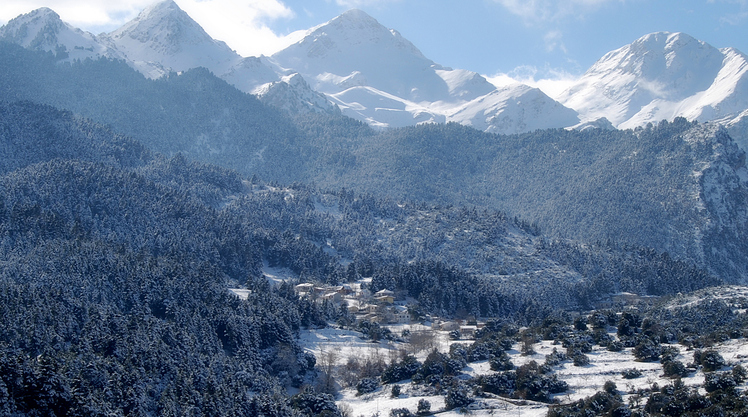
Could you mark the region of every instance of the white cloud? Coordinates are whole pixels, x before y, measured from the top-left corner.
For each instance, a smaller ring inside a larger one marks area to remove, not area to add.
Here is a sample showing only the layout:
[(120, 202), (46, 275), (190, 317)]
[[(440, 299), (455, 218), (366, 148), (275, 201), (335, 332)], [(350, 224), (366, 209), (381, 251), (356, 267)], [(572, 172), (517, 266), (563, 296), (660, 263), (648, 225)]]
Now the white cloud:
[[(246, 56), (272, 53), (290, 43), (285, 37), (273, 32), (268, 23), (278, 19), (291, 19), (295, 14), (280, 0), (176, 0), (177, 4), (205, 29), (212, 37), (223, 41), (242, 55)], [(155, 0), (88, 0), (84, 2), (77, 0), (3, 0), (3, 5), (0, 9), (0, 25), (17, 16), (41, 7), (49, 7), (59, 14), (63, 20), (78, 28), (97, 34), (103, 31), (111, 31), (137, 16), (143, 9), (156, 2)]]
[(353, 8), (370, 7), (382, 5), (387, 3), (391, 3), (401, 1), (399, 0), (335, 0), (335, 3), (339, 6), (349, 8)]
[(268, 23), (278, 19), (291, 19), (295, 14), (279, 0), (254, 0), (250, 1), (232, 0), (178, 0), (177, 3), (214, 38), (225, 42), (242, 56), (254, 56), (264, 54), (272, 54), (289, 43), (284, 37), (274, 32), (269, 28)]
[(515, 83), (522, 83), (537, 88), (541, 90), (550, 97), (555, 99), (565, 90), (573, 84), (579, 77), (560, 69), (546, 69), (542, 71), (533, 66), (524, 65), (516, 68), (508, 73), (500, 73), (490, 76), (485, 76), (486, 79), (497, 87), (501, 87)]
[(732, 12), (732, 13), (724, 15), (720, 20), (724, 23), (729, 25), (736, 26), (743, 24), (748, 17), (748, 0), (708, 0), (708, 3), (712, 4), (717, 3), (725, 3), (735, 5), (740, 9)]
[(580, 17), (595, 10), (606, 3), (621, 0), (493, 0), (506, 8), (509, 12), (523, 18), (527, 24), (540, 24), (558, 20), (569, 17)]
[(3, 5), (0, 9), (0, 21), (5, 22), (11, 19), (41, 7), (47, 7), (58, 13), (64, 21), (86, 30), (93, 31), (97, 28), (115, 28), (136, 16), (138, 12), (153, 2), (153, 0), (92, 0), (84, 2), (77, 0), (4, 0)]
[(565, 53), (568, 52), (563, 42), (563, 34), (559, 31), (554, 30), (547, 33), (544, 37), (545, 44), (547, 52), (552, 52), (557, 49), (559, 49)]

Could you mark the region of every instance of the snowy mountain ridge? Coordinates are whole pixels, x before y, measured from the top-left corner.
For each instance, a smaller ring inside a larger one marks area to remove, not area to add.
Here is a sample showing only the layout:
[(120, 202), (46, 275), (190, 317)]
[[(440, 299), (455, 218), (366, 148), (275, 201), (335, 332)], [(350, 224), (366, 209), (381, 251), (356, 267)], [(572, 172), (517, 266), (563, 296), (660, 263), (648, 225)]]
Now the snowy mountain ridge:
[[(365, 12), (354, 9), (308, 31), (299, 42), (269, 57), (241, 57), (224, 43), (213, 39), (172, 0), (164, 0), (146, 9), (134, 19), (115, 31), (97, 37), (67, 26), (67, 30), (88, 38), (95, 46), (89, 57), (105, 56), (122, 59), (149, 78), (158, 78), (170, 72), (180, 72), (201, 65), (244, 92), (256, 94), (269, 103), (292, 112), (342, 112), (377, 127), (398, 127), (424, 123), (441, 123), (454, 121), (497, 133), (517, 133), (538, 128), (563, 127), (579, 123), (576, 113), (553, 100), (539, 90), (528, 87), (498, 89), (477, 73), (443, 67), (426, 58), (414, 45), (394, 30), (386, 28)], [(43, 30), (27, 25), (24, 33), (48, 34), (49, 44), (45, 50), (54, 50), (60, 31), (54, 28), (64, 25), (61, 21), (55, 27)], [(17, 36), (7, 34), (19, 23), (12, 21), (0, 33), (0, 37), (29, 47), (29, 42), (22, 43)], [(15, 19), (29, 20), (32, 15), (50, 15), (35, 11)], [(532, 100), (527, 94), (532, 89)]]
[(104, 42), (109, 43), (115, 49), (121, 51), (136, 68), (150, 78), (157, 78), (169, 71), (183, 71), (197, 67), (206, 67), (220, 77), (243, 59), (223, 42), (214, 40), (188, 15), (177, 6), (172, 0), (154, 4), (147, 8), (134, 19), (118, 29), (102, 37)]
[(122, 54), (106, 45), (94, 35), (76, 28), (62, 21), (59, 15), (49, 8), (44, 7), (13, 19), (0, 28), (0, 40), (5, 40), (19, 45), (31, 50), (52, 52), (65, 61), (71, 61), (77, 59), (96, 58), (100, 56), (123, 59)]
[(680, 117), (701, 121), (716, 121), (727, 126), (743, 148), (748, 147), (748, 57), (734, 48), (717, 49), (684, 33), (655, 32), (606, 54), (591, 67), (567, 90), (552, 99), (538, 89), (519, 83), (497, 88), (481, 75), (468, 70), (443, 67), (424, 56), (419, 49), (395, 30), (387, 28), (363, 11), (354, 9), (306, 31), (301, 40), (269, 57), (242, 57), (225, 44), (212, 38), (172, 0), (164, 0), (147, 8), (134, 19), (111, 33), (95, 36), (64, 23), (55, 12), (44, 7), (13, 19), (0, 29), (0, 38), (31, 49), (55, 52), (60, 59), (75, 60), (102, 56), (124, 60), (149, 78), (158, 78), (170, 72), (179, 72), (201, 66), (245, 92), (257, 95), (268, 103), (291, 112), (339, 112), (377, 127), (399, 127), (425, 123), (455, 122), (493, 133), (517, 133), (546, 128), (563, 127), (585, 128), (596, 127), (625, 129)]
[(579, 80), (556, 98), (565, 105), (578, 111), (584, 122), (606, 117), (616, 128), (631, 128), (662, 120), (673, 120), (676, 116), (702, 122), (720, 119), (729, 126), (748, 106), (748, 57), (733, 48), (718, 49), (683, 33), (658, 32), (643, 36), (634, 42), (606, 54), (587, 70)]
[[(476, 72), (446, 68), (428, 59), (411, 43), (394, 30), (385, 28), (378, 21), (362, 11), (353, 9), (309, 31), (304, 39), (269, 57), (282, 68), (291, 68), (304, 76), (315, 90), (325, 93), (348, 116), (382, 127), (399, 127), (428, 122), (440, 123), (454, 121), (483, 130), (501, 133), (518, 133), (537, 128), (564, 127), (578, 123), (575, 112), (563, 107), (540, 91), (527, 86), (498, 89)], [(533, 100), (523, 98), (529, 89), (533, 90)]]

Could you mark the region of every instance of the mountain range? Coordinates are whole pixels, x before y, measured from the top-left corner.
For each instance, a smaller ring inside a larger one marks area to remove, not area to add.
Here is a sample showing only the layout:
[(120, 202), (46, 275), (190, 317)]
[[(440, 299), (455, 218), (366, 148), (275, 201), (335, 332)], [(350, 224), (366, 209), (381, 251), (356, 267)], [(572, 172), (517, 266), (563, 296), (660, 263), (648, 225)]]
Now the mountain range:
[[(342, 416), (390, 411), (390, 415), (425, 415), (434, 400), (437, 415), (461, 413), (455, 398), (474, 413), (545, 412), (537, 401), (557, 401), (547, 415), (571, 415), (583, 407), (595, 416), (614, 394), (630, 405), (612, 410), (609, 415), (642, 415), (688, 398), (689, 407), (719, 416), (723, 408), (745, 416), (746, 288), (713, 286), (748, 283), (748, 170), (745, 153), (731, 136), (748, 127), (742, 97), (743, 55), (732, 49), (718, 50), (680, 33), (655, 33), (604, 57), (564, 94), (555, 99), (522, 83), (499, 88), (472, 71), (446, 68), (426, 58), (414, 45), (361, 11), (353, 10), (308, 31), (299, 42), (268, 57), (242, 57), (209, 35), (170, 0), (152, 6), (118, 30), (97, 36), (74, 28), (49, 9), (38, 9), (0, 27), (0, 318), (0, 415), (81, 415)], [(359, 315), (365, 301), (301, 295), (293, 289), (300, 282), (319, 286), (394, 292), (414, 321), (447, 319), (486, 320), (473, 344), (452, 343), (448, 355), (426, 345), (420, 332), (393, 331), (378, 322), (389, 314)], [(371, 353), (369, 341), (380, 340), (389, 352), (422, 349), (419, 357)], [(726, 363), (709, 345), (724, 341), (734, 348)], [(549, 381), (562, 382), (568, 378), (571, 391), (551, 397)], [(606, 391), (582, 401), (590, 387)], [(646, 366), (637, 382), (626, 375)], [(338, 381), (348, 392), (335, 398)], [(614, 380), (629, 393), (619, 397)]]
[[(188, 158), (236, 170), (241, 175), (273, 182), (313, 184), (326, 189), (345, 189), (395, 199), (503, 210), (537, 225), (549, 236), (592, 242), (614, 242), (666, 251), (676, 259), (688, 259), (732, 282), (744, 281), (748, 275), (748, 251), (744, 246), (748, 188), (744, 152), (737, 147), (731, 133), (711, 123), (695, 125), (680, 118), (635, 129), (537, 129), (528, 123), (554, 120), (542, 110), (549, 99), (538, 90), (521, 85), (499, 90), (474, 73), (438, 67), (394, 31), (385, 30), (366, 14), (354, 10), (310, 31), (302, 41), (269, 57), (243, 58), (208, 36), (170, 1), (152, 6), (121, 30), (93, 37), (66, 25), (50, 9), (41, 9), (10, 22), (0, 30), (0, 36), (15, 43), (0, 43), (0, 97), (8, 101), (26, 100), (69, 110), (143, 143), (148, 149), (171, 156), (181, 153)], [(361, 97), (356, 112), (395, 115), (381, 102), (371, 108), (361, 104), (380, 93), (397, 102), (399, 94), (434, 108), (463, 100), (465, 123), (431, 123), (392, 129), (377, 129), (348, 117), (350, 97)], [(422, 78), (410, 76), (400, 86), (395, 78), (364, 69), (367, 65), (376, 69), (375, 59), (361, 56), (362, 67), (343, 58), (362, 48), (390, 56), (404, 75), (421, 69)], [(189, 58), (202, 48), (223, 52), (223, 68), (190, 68)], [(271, 80), (252, 89), (259, 95), (246, 94), (228, 84), (243, 71)], [(685, 34), (664, 36), (673, 51), (660, 66), (685, 66), (689, 61), (679, 56)], [(630, 72), (658, 73), (643, 64), (660, 56), (650, 44), (640, 59), (631, 61)], [(623, 119), (589, 118), (583, 127), (609, 127)], [(172, 57), (157, 65), (146, 59), (132, 60), (134, 52), (142, 56), (161, 53)], [(495, 109), (490, 123), (478, 127), (469, 114), (489, 114), (488, 108)], [(679, 84), (687, 96), (708, 84), (691, 81), (690, 87)], [(508, 135), (492, 134), (491, 126), (527, 133)], [(118, 59), (96, 59), (97, 51), (107, 51)], [(335, 78), (332, 71), (353, 74), (346, 80)], [(99, 48), (78, 46), (85, 41), (109, 46)], [(150, 74), (165, 73), (148, 79), (138, 72), (147, 68)], [(284, 70), (281, 77), (275, 69), (294, 66), (298, 71)], [(639, 85), (630, 73), (630, 89)], [(590, 81), (587, 89), (600, 87)]]
[(55, 52), (65, 61), (101, 56), (124, 60), (147, 77), (156, 79), (172, 72), (182, 72), (195, 67), (204, 67), (244, 92), (255, 94), (265, 102), (295, 114), (311, 112), (333, 113), (338, 112), (380, 128), (409, 126), (424, 123), (455, 122), (493, 133), (511, 134), (556, 127), (600, 127), (631, 128), (678, 117), (701, 121), (717, 120), (731, 128), (731, 133), (744, 148), (745, 117), (748, 106), (746, 81), (748, 61), (744, 54), (733, 48), (717, 49), (684, 33), (654, 32), (605, 55), (565, 91), (553, 99), (538, 89), (518, 83), (497, 88), (480, 74), (467, 70), (444, 67), (428, 59), (415, 46), (396, 31), (385, 27), (361, 10), (350, 10), (330, 21), (308, 30), (300, 41), (270, 56), (242, 57), (225, 44), (212, 38), (172, 0), (164, 0), (146, 9), (134, 19), (113, 32), (94, 35), (65, 24), (54, 11), (44, 8), (17, 17), (0, 29), (0, 38), (31, 49)]

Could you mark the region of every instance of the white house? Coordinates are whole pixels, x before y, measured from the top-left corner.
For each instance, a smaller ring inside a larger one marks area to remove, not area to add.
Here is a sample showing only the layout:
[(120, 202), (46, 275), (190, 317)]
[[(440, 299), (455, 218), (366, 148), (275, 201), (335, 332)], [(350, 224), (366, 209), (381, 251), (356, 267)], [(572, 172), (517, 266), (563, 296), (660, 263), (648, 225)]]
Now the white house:
[(409, 323), (410, 321), (410, 315), (407, 307), (403, 306), (397, 306), (393, 307), (393, 312), (395, 319), (398, 323)]
[(313, 289), (314, 288), (313, 284), (309, 283), (301, 283), (303, 284), (299, 284), (294, 287), (296, 292), (300, 294), (306, 294), (310, 293)]

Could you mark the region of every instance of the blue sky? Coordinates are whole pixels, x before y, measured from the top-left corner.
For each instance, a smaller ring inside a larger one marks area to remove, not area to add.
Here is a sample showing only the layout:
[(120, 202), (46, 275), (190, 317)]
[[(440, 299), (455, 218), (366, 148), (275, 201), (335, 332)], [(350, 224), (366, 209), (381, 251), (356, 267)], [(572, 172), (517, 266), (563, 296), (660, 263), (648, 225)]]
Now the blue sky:
[[(268, 54), (285, 43), (282, 36), (323, 23), (351, 8), (361, 8), (385, 26), (395, 29), (412, 42), (429, 58), (442, 65), (472, 70), (488, 76), (506, 73), (520, 80), (563, 79), (578, 76), (605, 53), (629, 43), (646, 34), (657, 31), (685, 32), (716, 47), (732, 46), (748, 54), (748, 0), (462, 0), (235, 0), (175, 0), (215, 38), (223, 40), (243, 55)], [(41, 6), (47, 6), (58, 12), (65, 21), (92, 33), (114, 30), (154, 1), (148, 0), (4, 0), (0, 11), (0, 23)]]

